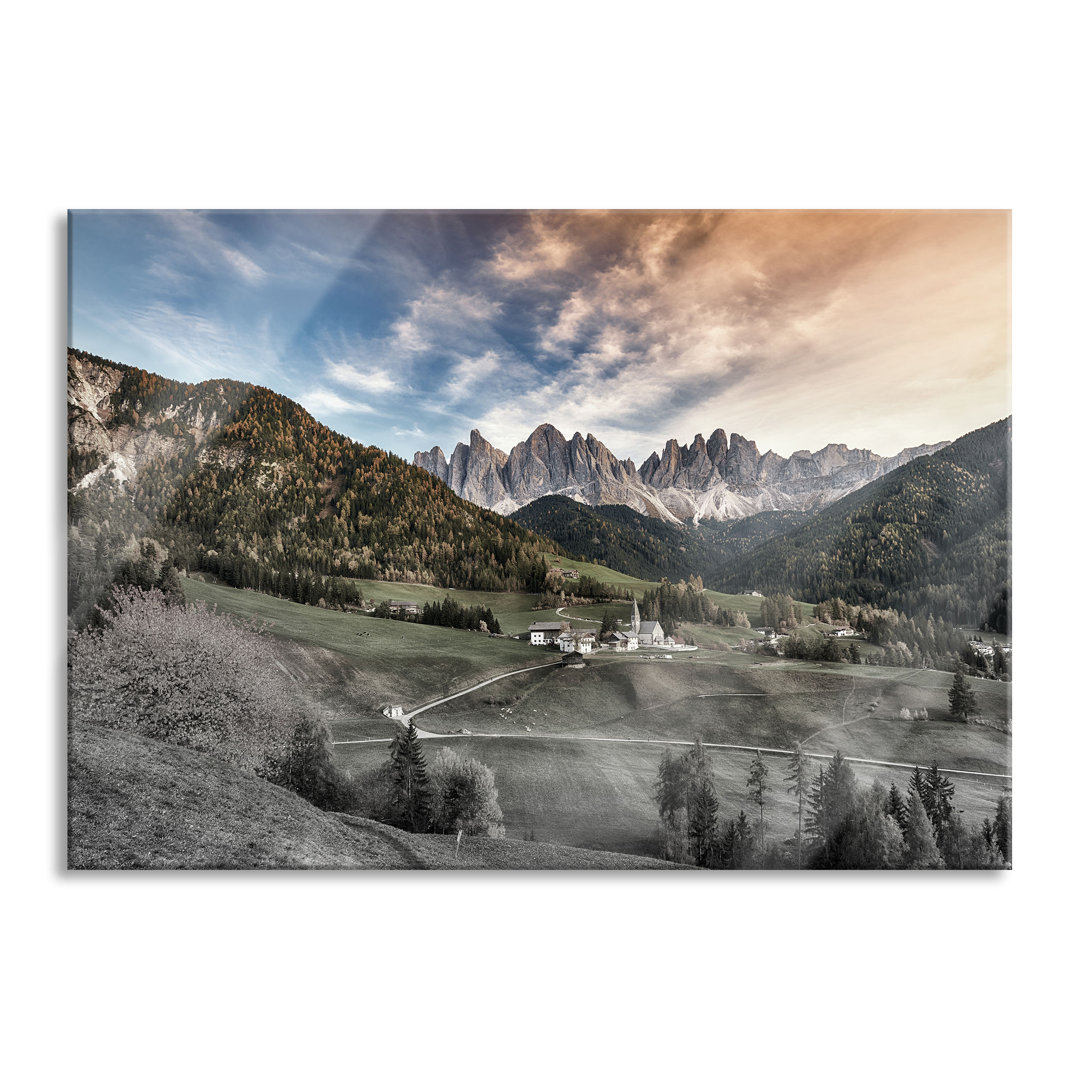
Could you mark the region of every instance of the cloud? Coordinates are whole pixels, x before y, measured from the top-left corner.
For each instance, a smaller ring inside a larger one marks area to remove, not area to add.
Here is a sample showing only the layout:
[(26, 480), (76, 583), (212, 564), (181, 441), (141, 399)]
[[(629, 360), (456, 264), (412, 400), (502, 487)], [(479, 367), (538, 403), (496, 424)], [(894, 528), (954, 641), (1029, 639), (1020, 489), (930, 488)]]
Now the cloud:
[(227, 321), (158, 301), (125, 314), (103, 318), (106, 326), (141, 345), (141, 352), (150, 351), (143, 365), (153, 369), (163, 357), (170, 369), (178, 369), (177, 377), (195, 382), (214, 377), (225, 377), (267, 384), (280, 372), (279, 356), (270, 338), (268, 322), (264, 321), (252, 327), (238, 327)]
[[(887, 452), (930, 438), (950, 437), (1004, 414), (1008, 409), (1006, 220), (1003, 215), (879, 213), (744, 213), (714, 214), (615, 214), (579, 221), (581, 240), (555, 304), (537, 305), (532, 340), (556, 376), (550, 383), (492, 404), (477, 418), (482, 431), (505, 450), (543, 419), (570, 432), (591, 427), (615, 452), (640, 458), (670, 435), (688, 439), (722, 426), (786, 453), (836, 440)], [(541, 231), (531, 222), (515, 245), (505, 240), (500, 251), (519, 253), (517, 281), (525, 278), (524, 268), (542, 266), (543, 235), (560, 234), (572, 216)]]
[(193, 260), (208, 270), (227, 268), (250, 284), (260, 284), (268, 277), (267, 272), (252, 258), (226, 239), (225, 231), (218, 226), (203, 212), (189, 211), (167, 211), (158, 216), (171, 227), (175, 235), (175, 241), (171, 248), (173, 261)]
[(299, 403), (315, 417), (326, 415), (338, 416), (348, 414), (372, 414), (376, 411), (368, 403), (344, 398), (335, 392), (323, 387), (317, 387), (299, 397)]
[(444, 388), (449, 403), (460, 402), (479, 386), (490, 380), (514, 362), (496, 350), (487, 350), (482, 355), (473, 357), (462, 357), (458, 359)]
[(323, 357), (326, 373), (330, 379), (344, 386), (369, 393), (379, 394), (397, 391), (403, 389), (384, 368), (374, 368), (363, 370), (346, 361), (336, 361)]

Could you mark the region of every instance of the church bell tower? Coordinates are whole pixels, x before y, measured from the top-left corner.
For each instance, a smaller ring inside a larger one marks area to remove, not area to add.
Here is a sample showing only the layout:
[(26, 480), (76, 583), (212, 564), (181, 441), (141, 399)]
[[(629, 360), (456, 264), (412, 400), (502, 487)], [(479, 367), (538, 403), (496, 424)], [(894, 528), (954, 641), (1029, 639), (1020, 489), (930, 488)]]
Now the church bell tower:
[(639, 633), (641, 621), (637, 602), (635, 597), (633, 604), (631, 623), (632, 630), (635, 635)]

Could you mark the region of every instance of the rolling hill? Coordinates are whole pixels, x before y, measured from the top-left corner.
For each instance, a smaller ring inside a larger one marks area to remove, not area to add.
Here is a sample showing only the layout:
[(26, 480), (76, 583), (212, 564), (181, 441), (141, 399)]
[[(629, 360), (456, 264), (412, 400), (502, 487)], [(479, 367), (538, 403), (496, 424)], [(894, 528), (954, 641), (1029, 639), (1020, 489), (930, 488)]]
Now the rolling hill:
[(829, 597), (896, 608), (911, 614), (933, 614), (957, 625), (972, 623), (1005, 632), (1009, 626), (1011, 417), (968, 434), (933, 455), (917, 459), (833, 504), (787, 535), (772, 538), (748, 554), (732, 559), (714, 581), (717, 587), (730, 589), (750, 580), (763, 592), (785, 592), (810, 602)]
[(555, 844), (468, 837), (457, 851), (454, 836), (414, 835), (365, 818), (323, 812), (290, 792), (236, 770), (217, 758), (135, 735), (76, 722), (69, 734), (68, 867), (75, 869), (675, 869), (674, 864), (627, 855), (582, 850)]

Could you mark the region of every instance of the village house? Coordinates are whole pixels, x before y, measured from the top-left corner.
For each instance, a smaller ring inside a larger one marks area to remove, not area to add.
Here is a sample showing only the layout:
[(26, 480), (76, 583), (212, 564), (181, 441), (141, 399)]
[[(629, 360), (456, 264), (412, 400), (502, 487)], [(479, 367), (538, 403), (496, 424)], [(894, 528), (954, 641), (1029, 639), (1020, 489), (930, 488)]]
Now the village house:
[(564, 625), (560, 622), (533, 622), (529, 627), (530, 643), (535, 646), (542, 646), (556, 642), (564, 629)]
[(766, 626), (758, 628), (758, 632), (767, 640), (771, 640), (776, 638), (777, 634), (774, 628)]
[(402, 600), (390, 600), (389, 605), (390, 611), (392, 616), (396, 615), (400, 616), (409, 615), (420, 615), (421, 611), (420, 605), (414, 601)]
[(579, 652), (584, 655), (591, 653), (596, 642), (596, 631), (566, 631), (559, 635), (558, 642), (560, 651), (564, 653)]
[(830, 632), (829, 636), (836, 637), (851, 637), (855, 636), (855, 631), (850, 627), (840, 627)]

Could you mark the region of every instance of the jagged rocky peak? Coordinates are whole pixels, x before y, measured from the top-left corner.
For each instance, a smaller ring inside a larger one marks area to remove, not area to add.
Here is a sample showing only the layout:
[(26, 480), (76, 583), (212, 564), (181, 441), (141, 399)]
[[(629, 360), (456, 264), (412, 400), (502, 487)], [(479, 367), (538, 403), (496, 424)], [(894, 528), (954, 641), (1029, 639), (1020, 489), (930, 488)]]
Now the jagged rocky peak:
[(752, 484), (758, 481), (758, 465), (760, 457), (755, 442), (733, 432), (730, 438), (729, 448), (724, 460), (723, 471), (723, 479), (734, 484)]
[(712, 433), (706, 445), (706, 450), (709, 458), (714, 466), (721, 466), (728, 449), (728, 442), (726, 434), (723, 429), (718, 428)]
[(908, 449), (886, 460), (867, 450), (849, 449), (845, 443), (831, 443), (816, 452), (798, 451), (787, 459), (770, 450), (761, 455), (754, 441), (717, 427), (707, 439), (699, 432), (687, 446), (669, 438), (662, 450), (651, 453), (638, 469), (630, 458), (620, 461), (597, 437), (576, 432), (568, 441), (554, 425), (544, 423), (505, 455), (474, 429), (467, 446), (459, 443), (448, 463), (438, 447), (415, 455), (413, 462), (446, 481), (457, 494), (504, 513), (548, 494), (564, 494), (591, 504), (622, 504), (672, 520), (741, 517), (768, 509), (805, 509), (824, 505), (921, 454), (936, 451), (946, 444)]
[(448, 481), (449, 467), (443, 451), (440, 446), (435, 446), (428, 452), (419, 451), (414, 454), (413, 464), (424, 469), (445, 483)]

